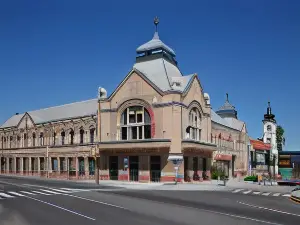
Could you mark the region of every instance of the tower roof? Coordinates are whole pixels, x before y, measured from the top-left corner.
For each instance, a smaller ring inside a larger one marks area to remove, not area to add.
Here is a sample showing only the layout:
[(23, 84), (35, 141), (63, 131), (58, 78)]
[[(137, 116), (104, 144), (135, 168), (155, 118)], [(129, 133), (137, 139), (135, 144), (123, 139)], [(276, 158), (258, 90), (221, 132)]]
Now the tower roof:
[(275, 116), (276, 115), (272, 114), (272, 108), (271, 110), (270, 100), (268, 103), (267, 112), (268, 113), (264, 114), (264, 121), (268, 121), (276, 123)]
[(157, 17), (154, 19), (154, 23), (156, 27), (156, 29), (153, 38), (149, 41), (143, 44), (136, 49), (136, 52), (139, 54), (144, 53), (150, 51), (163, 50), (165, 51), (174, 57), (176, 56), (175, 51), (160, 40), (157, 28), (159, 21)]
[(228, 93), (226, 93), (226, 99), (224, 105), (219, 108), (219, 109), (215, 112), (219, 115), (224, 118), (228, 117), (231, 118), (237, 118), (237, 111), (236, 111), (234, 106), (233, 105), (229, 103)]

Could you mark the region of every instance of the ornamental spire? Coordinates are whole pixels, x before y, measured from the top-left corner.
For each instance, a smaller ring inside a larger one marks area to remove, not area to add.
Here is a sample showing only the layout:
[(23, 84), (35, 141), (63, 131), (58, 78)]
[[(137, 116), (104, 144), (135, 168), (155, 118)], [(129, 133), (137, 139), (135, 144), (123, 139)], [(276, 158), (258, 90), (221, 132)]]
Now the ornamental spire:
[(159, 18), (157, 16), (154, 18), (155, 32), (158, 32), (158, 30)]

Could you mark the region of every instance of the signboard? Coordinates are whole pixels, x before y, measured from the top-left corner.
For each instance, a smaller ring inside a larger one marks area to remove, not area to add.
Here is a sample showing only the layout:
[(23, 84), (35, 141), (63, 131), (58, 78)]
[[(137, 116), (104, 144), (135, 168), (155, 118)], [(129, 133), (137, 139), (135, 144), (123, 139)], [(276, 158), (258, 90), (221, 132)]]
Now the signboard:
[(280, 159), (279, 161), (279, 165), (282, 166), (290, 166), (291, 165), (291, 161), (287, 159), (286, 160)]

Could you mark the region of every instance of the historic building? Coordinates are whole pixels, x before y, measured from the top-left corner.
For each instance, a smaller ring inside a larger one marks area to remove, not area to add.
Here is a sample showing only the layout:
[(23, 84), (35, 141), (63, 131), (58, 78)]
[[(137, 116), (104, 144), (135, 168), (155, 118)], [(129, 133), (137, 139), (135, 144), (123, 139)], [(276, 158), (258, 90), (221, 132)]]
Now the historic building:
[(268, 102), (267, 112), (264, 116), (263, 123), (263, 133), (262, 138), (256, 139), (258, 140), (252, 139), (251, 142), (251, 155), (250, 159), (251, 163), (251, 173), (256, 174), (273, 174), (278, 175), (278, 159), (279, 159), (277, 147), (276, 134), (277, 122), (276, 124), (275, 116), (272, 112), (270, 102)]
[[(104, 88), (100, 89), (99, 98), (14, 115), (5, 122), (0, 128), (0, 142), (1, 173), (35, 174), (43, 176), (79, 179), (95, 178), (95, 160), (91, 153), (92, 149), (96, 149), (98, 156), (99, 173), (100, 179), (109, 179), (145, 182), (154, 181), (173, 181), (175, 176), (173, 163), (168, 159), (175, 157), (183, 157), (183, 163), (179, 165), (178, 178), (185, 181), (210, 179), (211, 166), (214, 161), (226, 168), (229, 177), (236, 171), (242, 171), (248, 169), (244, 161), (247, 142), (247, 133), (245, 123), (238, 121), (234, 107), (229, 104), (228, 99), (216, 114), (211, 108), (209, 95), (204, 91), (197, 74), (184, 75), (178, 67), (175, 51), (160, 40), (157, 30), (151, 40), (137, 48), (137, 54), (136, 61), (131, 70), (115, 90), (108, 97)], [(156, 18), (155, 22), (156, 28), (159, 22)]]
[(237, 116), (237, 112), (234, 106), (230, 103), (228, 98), (228, 94), (226, 94), (226, 100), (223, 106), (222, 106), (215, 112), (211, 109), (212, 123), (212, 143), (215, 143), (217, 146), (217, 151), (214, 152), (214, 159), (213, 163), (216, 168), (223, 170), (228, 177), (236, 176), (238, 174), (243, 175), (247, 172), (248, 166), (247, 162), (248, 158), (249, 137), (247, 133), (246, 125), (244, 121), (239, 120)]

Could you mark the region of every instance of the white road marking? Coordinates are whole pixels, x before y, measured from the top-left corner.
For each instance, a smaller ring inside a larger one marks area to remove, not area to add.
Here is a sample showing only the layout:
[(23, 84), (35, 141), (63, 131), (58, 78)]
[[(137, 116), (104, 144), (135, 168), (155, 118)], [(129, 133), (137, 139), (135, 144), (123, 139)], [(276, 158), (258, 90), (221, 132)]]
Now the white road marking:
[(40, 189), (40, 191), (41, 191), (53, 194), (60, 194), (60, 193), (48, 190), (44, 189)]
[(58, 189), (50, 188), (50, 189), (58, 192), (67, 193), (73, 193), (70, 191), (62, 190)]
[(248, 193), (252, 192), (252, 190), (247, 191), (243, 192), (243, 194), (250, 194)]
[(264, 196), (268, 196), (272, 193), (265, 193), (261, 194)]
[(273, 196), (277, 196), (276, 197), (280, 196), (281, 193), (274, 193)]
[(121, 206), (114, 205), (112, 204), (99, 201), (91, 199), (86, 198), (73, 195), (67, 194), (61, 194), (63, 195), (72, 197), (81, 199), (89, 201), (94, 202), (105, 205), (114, 207), (123, 209), (127, 209)]
[(5, 193), (0, 192), (0, 196), (8, 198), (14, 198), (14, 196), (9, 195)]
[(283, 224), (275, 223), (271, 222), (257, 219), (243, 216), (239, 216), (237, 215), (225, 213), (209, 210), (202, 209), (202, 211), (204, 211), (216, 214), (223, 215), (235, 218), (243, 219), (252, 221), (268, 224), (277, 225), (281, 225)]
[(31, 191), (38, 194), (47, 195), (51, 195), (49, 194), (37, 191)]
[(26, 195), (18, 194), (20, 193), (9, 191), (11, 192), (7, 192), (9, 193), (17, 196), (21, 196), (22, 197)]
[(289, 215), (300, 217), (300, 215), (298, 214), (291, 213), (287, 212), (274, 209), (263, 207), (255, 205), (249, 204), (242, 202), (240, 202), (238, 201), (239, 204), (242, 204), (250, 207), (257, 208), (261, 209), (275, 212)]
[(255, 192), (252, 193), (256, 195), (260, 194), (261, 193), (257, 191)]
[(27, 196), (24, 197), (40, 202), (60, 209), (71, 213), (76, 215), (92, 220), (96, 221), (95, 220), (97, 219), (90, 217), (86, 216), (77, 212), (67, 209), (51, 203), (43, 201), (39, 199), (34, 198)]
[(291, 197), (291, 195), (289, 194), (285, 194), (281, 196), (285, 197)]
[(235, 190), (231, 193), (237, 193), (245, 189), (238, 189), (236, 190)]
[(74, 192), (81, 191), (88, 191), (84, 189), (79, 189), (65, 188), (61, 188), (61, 189)]
[(24, 191), (20, 191), (20, 192), (31, 195), (37, 195), (35, 194), (30, 192)]

